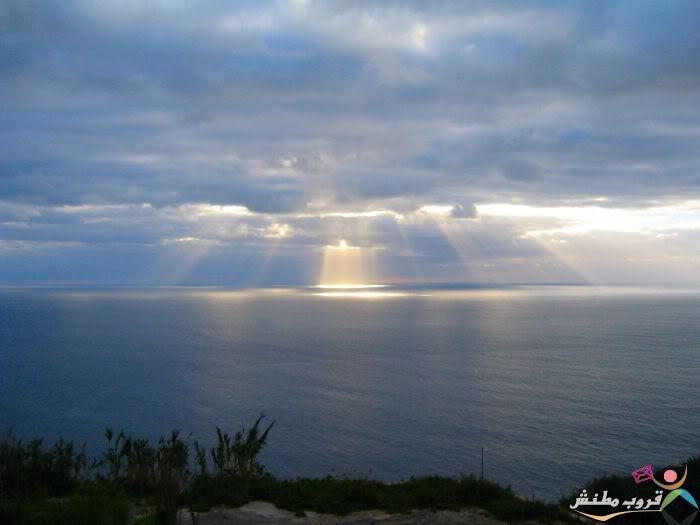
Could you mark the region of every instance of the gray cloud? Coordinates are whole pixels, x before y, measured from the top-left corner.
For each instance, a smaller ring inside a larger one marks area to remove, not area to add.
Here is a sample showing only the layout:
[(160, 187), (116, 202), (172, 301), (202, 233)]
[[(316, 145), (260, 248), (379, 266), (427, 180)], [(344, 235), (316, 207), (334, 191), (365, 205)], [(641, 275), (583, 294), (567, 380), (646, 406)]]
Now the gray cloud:
[[(396, 253), (415, 253), (430, 274), (447, 264), (458, 277), (466, 249), (487, 266), (507, 252), (514, 265), (546, 265), (557, 258), (546, 247), (525, 239), (531, 220), (495, 224), (478, 215), (473, 203), (507, 202), (541, 206), (597, 206), (636, 209), (700, 198), (700, 61), (700, 7), (694, 2), (498, 2), (270, 2), (189, 4), (32, 1), (0, 0), (0, 139), (0, 236), (7, 255), (27, 257), (42, 242), (56, 250), (88, 249), (174, 250), (167, 239), (205, 239), (212, 254), (235, 248), (253, 255), (284, 245), (303, 260), (342, 237), (362, 246), (377, 246), (397, 266), (388, 273), (400, 274), (411, 265)], [(450, 216), (461, 229), (457, 234), (418, 217), (415, 211), (425, 205), (453, 206)], [(187, 217), (187, 205), (246, 206), (248, 216)], [(379, 217), (331, 215), (381, 210), (392, 212)], [(270, 233), (284, 223), (290, 227), (283, 239)], [(142, 253), (144, 262), (159, 259)], [(575, 275), (567, 268), (556, 275)]]
[(474, 204), (468, 203), (464, 204), (458, 204), (454, 205), (449, 215), (454, 218), (473, 218), (477, 217), (477, 210)]

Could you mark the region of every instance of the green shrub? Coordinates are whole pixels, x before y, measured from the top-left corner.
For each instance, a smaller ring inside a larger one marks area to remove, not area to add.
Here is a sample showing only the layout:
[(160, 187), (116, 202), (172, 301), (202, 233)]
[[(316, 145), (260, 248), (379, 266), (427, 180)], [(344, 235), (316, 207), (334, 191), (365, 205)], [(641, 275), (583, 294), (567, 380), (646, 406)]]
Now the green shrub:
[[(264, 468), (257, 462), (257, 457), (266, 444), (268, 435), (274, 424), (274, 420), (262, 433), (259, 427), (265, 416), (261, 414), (250, 429), (243, 428), (234, 435), (233, 440), (228, 433), (222, 432), (220, 428), (216, 427), (217, 437), (217, 444), (211, 451), (211, 457), (214, 468), (214, 475), (224, 477), (250, 478), (264, 474)], [(197, 461), (202, 472), (207, 473), (206, 453), (197, 444), (196, 448), (197, 456)]]

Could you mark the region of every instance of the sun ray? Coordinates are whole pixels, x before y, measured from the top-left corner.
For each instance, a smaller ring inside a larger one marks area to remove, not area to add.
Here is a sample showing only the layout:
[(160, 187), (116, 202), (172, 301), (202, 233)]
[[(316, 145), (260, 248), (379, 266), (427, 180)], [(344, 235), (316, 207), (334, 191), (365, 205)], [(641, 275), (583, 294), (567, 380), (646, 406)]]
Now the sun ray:
[(319, 285), (325, 287), (339, 287), (343, 288), (354, 287), (364, 287), (372, 283), (368, 265), (369, 249), (356, 246), (351, 246), (342, 238), (337, 245), (324, 247), (323, 265)]

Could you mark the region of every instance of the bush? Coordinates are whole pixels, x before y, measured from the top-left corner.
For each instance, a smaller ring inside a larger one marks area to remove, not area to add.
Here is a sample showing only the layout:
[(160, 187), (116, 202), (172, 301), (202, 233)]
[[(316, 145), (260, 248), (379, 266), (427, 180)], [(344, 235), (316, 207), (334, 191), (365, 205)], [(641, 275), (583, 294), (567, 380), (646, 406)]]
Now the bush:
[[(261, 414), (250, 429), (243, 428), (235, 434), (233, 440), (228, 433), (222, 432), (220, 428), (216, 427), (217, 437), (217, 444), (211, 451), (211, 457), (214, 468), (214, 475), (222, 477), (233, 477), (245, 479), (264, 474), (263, 466), (257, 462), (257, 457), (266, 444), (268, 435), (274, 424), (274, 420), (261, 434), (259, 427), (265, 416)], [(197, 457), (202, 472), (207, 472), (206, 453), (196, 443)]]
[(129, 504), (126, 495), (113, 489), (107, 485), (90, 483), (77, 490), (68, 497), (64, 498), (32, 499), (10, 503), (0, 508), (0, 523), (8, 525), (123, 525), (127, 523)]
[(85, 445), (78, 449), (73, 442), (60, 439), (49, 449), (44, 449), (42, 439), (35, 439), (26, 443), (11, 435), (0, 442), (0, 501), (7, 499), (20, 499), (41, 496), (45, 497), (62, 496), (88, 477), (91, 466), (88, 466), (85, 451)]
[[(235, 508), (256, 499), (268, 500), (281, 508), (300, 514), (307, 510), (324, 513), (343, 514), (361, 510), (378, 509), (394, 512), (408, 512), (414, 509), (457, 509), (465, 507), (481, 507), (501, 520), (514, 521), (567, 519), (567, 514), (554, 505), (528, 501), (518, 496), (509, 488), (473, 477), (449, 478), (437, 476), (414, 478), (393, 485), (366, 478), (328, 478), (277, 480), (257, 461), (275, 422), (261, 428), (264, 417), (262, 413), (250, 428), (243, 428), (232, 436), (216, 427), (217, 442), (210, 450), (194, 442), (193, 472), (190, 468), (190, 448), (177, 430), (152, 445), (148, 440), (107, 429), (105, 435), (108, 444), (100, 462), (87, 463), (84, 447), (77, 449), (72, 442), (60, 440), (49, 449), (43, 449), (41, 439), (25, 443), (12, 437), (0, 442), (0, 523), (22, 525), (95, 523), (115, 525), (125, 523), (129, 498), (144, 499), (156, 510), (154, 514), (140, 520), (143, 524), (174, 525), (179, 509), (187, 506), (198, 512), (223, 504)], [(608, 478), (594, 483), (612, 482)]]
[(178, 431), (173, 431), (169, 439), (160, 438), (156, 456), (156, 495), (158, 523), (162, 525), (175, 525), (178, 510), (183, 503), (183, 496), (189, 476), (188, 463), (188, 447), (185, 442), (180, 439)]

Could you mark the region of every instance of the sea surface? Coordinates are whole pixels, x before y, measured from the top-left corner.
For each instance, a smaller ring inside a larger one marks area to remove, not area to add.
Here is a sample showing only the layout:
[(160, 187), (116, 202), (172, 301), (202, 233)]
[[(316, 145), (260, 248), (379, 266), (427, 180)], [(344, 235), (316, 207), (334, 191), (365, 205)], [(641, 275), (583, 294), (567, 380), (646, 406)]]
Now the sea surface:
[(611, 472), (627, 473), (648, 463), (660, 467), (700, 453), (700, 294), (693, 291), (632, 288), (549, 287), (402, 289), (388, 287), (358, 291), (317, 289), (231, 290), (210, 288), (126, 289), (0, 289), (0, 432), (23, 436), (66, 437), (86, 442), (94, 455), (102, 450), (106, 425), (153, 437), (177, 427), (201, 442), (213, 444), (217, 425), (230, 432), (252, 422), (261, 410), (276, 422), (261, 461), (279, 477), (347, 475), (397, 481), (414, 475), (480, 473), (483, 447), (485, 477), (510, 485), (524, 495), (553, 500), (576, 489), (593, 476)]

